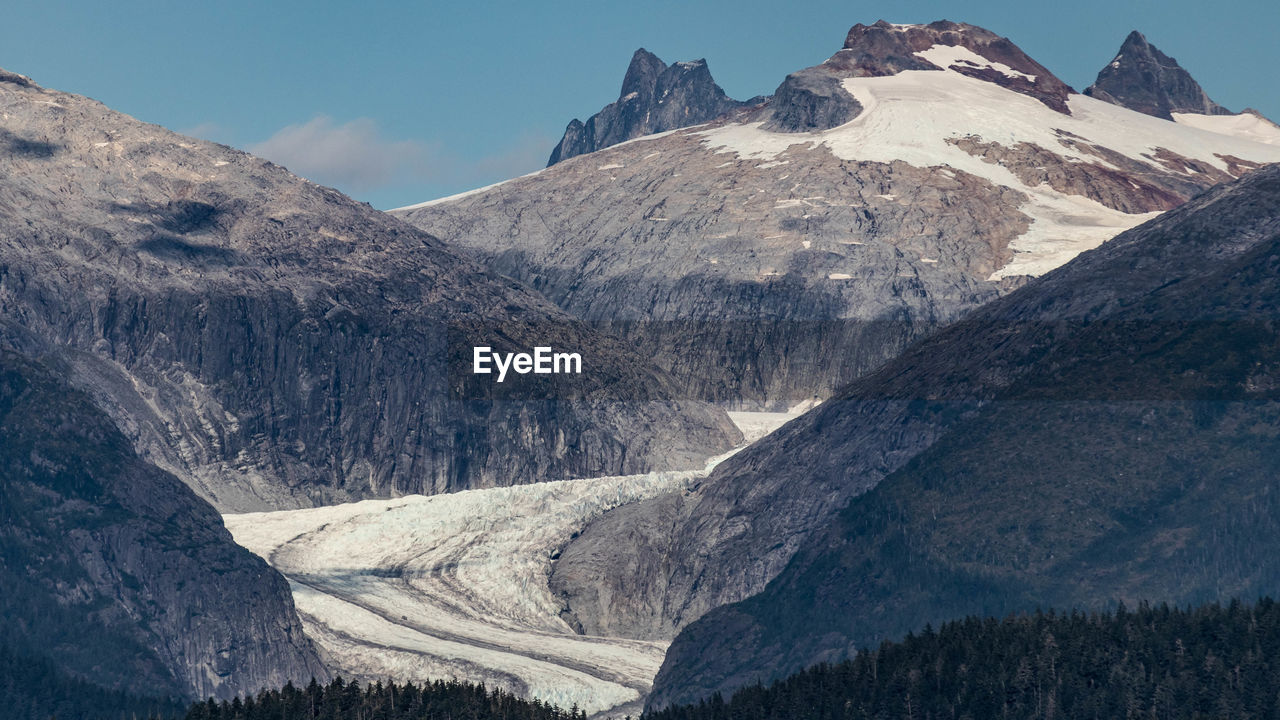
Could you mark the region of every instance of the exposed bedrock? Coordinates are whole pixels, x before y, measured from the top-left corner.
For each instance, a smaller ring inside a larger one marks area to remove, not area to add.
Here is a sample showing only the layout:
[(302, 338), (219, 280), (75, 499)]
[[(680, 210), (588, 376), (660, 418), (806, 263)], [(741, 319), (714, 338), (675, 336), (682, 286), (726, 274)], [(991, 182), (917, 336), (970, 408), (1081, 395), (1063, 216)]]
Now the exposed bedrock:
[[(76, 382), (109, 412), (145, 458), (177, 474), (223, 510), (261, 509), (566, 478), (694, 467), (736, 443), (739, 435), (722, 411), (687, 397), (638, 349), (592, 331), (509, 278), (497, 277), (425, 233), (253, 156), (138, 122), (85, 98), (12, 83), (0, 83), (0, 108), (12, 151), (0, 157), (0, 309), (34, 354), (64, 357)], [(481, 344), (502, 352), (527, 352), (537, 345), (582, 354), (581, 375), (518, 375), (498, 384), (493, 376), (471, 375), (472, 347)]]
[(234, 543), (213, 508), (172, 475), (136, 457), (128, 441), (86, 395), (71, 388), (61, 377), (65, 368), (38, 363), (0, 346), (0, 565), (0, 635), (9, 649), (48, 660), (60, 669), (88, 682), (146, 697), (225, 698), (329, 675), (303, 631), (286, 581), (262, 561)]
[(651, 52), (640, 47), (634, 54), (627, 70), (618, 99), (590, 117), (585, 123), (575, 118), (569, 123), (560, 142), (553, 151), (548, 162), (549, 166), (579, 155), (590, 153), (641, 136), (703, 123), (734, 110), (761, 103), (762, 97), (740, 102), (729, 98), (713, 79), (704, 59), (676, 62), (669, 66)]
[(862, 110), (862, 106), (842, 87), (840, 77), (821, 67), (817, 67), (791, 73), (777, 89), (770, 104), (770, 117), (763, 127), (780, 132), (808, 132), (824, 130), (841, 125), (855, 118)]
[(1146, 114), (1172, 120), (1172, 113), (1189, 113), (1211, 115), (1230, 115), (1230, 111), (1214, 102), (1188, 72), (1173, 58), (1165, 54), (1149, 42), (1143, 34), (1135, 30), (1127, 36), (1115, 58), (1100, 71), (1094, 84), (1084, 91), (1087, 95)]

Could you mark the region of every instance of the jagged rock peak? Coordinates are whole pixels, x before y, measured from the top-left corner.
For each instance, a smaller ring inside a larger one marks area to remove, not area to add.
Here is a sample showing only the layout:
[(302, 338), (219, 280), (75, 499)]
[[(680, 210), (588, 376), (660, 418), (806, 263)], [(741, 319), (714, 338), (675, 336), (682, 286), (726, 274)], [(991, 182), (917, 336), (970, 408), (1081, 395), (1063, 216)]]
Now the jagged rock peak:
[[(995, 83), (1012, 90), (1034, 97), (1057, 111), (1069, 114), (1065, 99), (1074, 91), (1008, 39), (978, 26), (941, 20), (924, 25), (894, 24), (881, 20), (871, 25), (855, 24), (847, 34), (843, 48), (823, 64), (845, 78), (892, 75), (905, 70), (949, 69), (973, 77)], [(940, 46), (962, 48), (957, 53), (930, 53), (930, 49)]]
[(638, 94), (650, 96), (654, 92), (659, 77), (669, 67), (662, 60), (645, 48), (640, 48), (635, 51), (625, 74), (619, 97), (623, 98), (634, 92)]
[(1230, 111), (1211, 100), (1202, 88), (1176, 60), (1162, 52), (1148, 41), (1142, 33), (1135, 30), (1128, 35), (1114, 59), (1100, 71), (1094, 84), (1085, 90), (1086, 95), (1139, 112), (1166, 119), (1172, 119), (1171, 113), (1189, 113), (1209, 115), (1229, 115)]
[(758, 103), (759, 98), (743, 102), (731, 100), (715, 82), (704, 59), (667, 64), (646, 49), (640, 48), (634, 53), (624, 78), (618, 100), (608, 105), (584, 123), (576, 119), (569, 123), (561, 140), (550, 156), (548, 166), (578, 155), (589, 153), (638, 137), (706, 122), (737, 108)]

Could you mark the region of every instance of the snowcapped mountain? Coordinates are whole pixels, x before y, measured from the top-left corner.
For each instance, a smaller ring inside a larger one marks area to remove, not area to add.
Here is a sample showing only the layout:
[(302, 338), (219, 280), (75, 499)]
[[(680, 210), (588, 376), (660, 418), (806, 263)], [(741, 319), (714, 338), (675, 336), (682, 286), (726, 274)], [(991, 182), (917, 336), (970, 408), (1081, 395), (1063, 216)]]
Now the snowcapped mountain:
[[(777, 115), (795, 116), (775, 101), (755, 113), (627, 143), (476, 194), (405, 213), (425, 228), (437, 223), (468, 242), (492, 265), (526, 278), (564, 308), (598, 322), (652, 317), (640, 332), (665, 324), (708, 336), (719, 353), (697, 368), (686, 353), (669, 359), (681, 378), (728, 366), (755, 380), (786, 375), (806, 382), (873, 345), (882, 356), (1030, 276), (1040, 275), (1213, 185), (1280, 158), (1280, 146), (1156, 118), (1070, 91), (1001, 38), (966, 25), (897, 26), (879, 23), (852, 28), (845, 48), (809, 74), (834, 78), (847, 98), (830, 101), (856, 110), (856, 116), (830, 129), (796, 133), (770, 128)], [(670, 495), (610, 511), (570, 544), (558, 561), (551, 581), (587, 632), (613, 629), (640, 638), (666, 638), (711, 608), (758, 592), (786, 563), (811, 529), (866, 485), (854, 480), (813, 488), (801, 478), (759, 471), (763, 455), (751, 453), (733, 462), (735, 484), (723, 467), (689, 494)], [(928, 432), (895, 426), (893, 450), (864, 460), (874, 469), (903, 461), (932, 440)], [(833, 332), (835, 321), (861, 313), (895, 331), (855, 336)], [(812, 489), (787, 495), (775, 483)], [(833, 114), (807, 102), (814, 118)], [(575, 211), (556, 216), (558, 203)], [(1274, 140), (1262, 127), (1256, 138)]]
[(1198, 116), (1174, 123), (1076, 93), (1005, 38), (965, 24), (894, 25), (883, 22), (852, 27), (842, 48), (823, 64), (789, 75), (766, 104), (733, 111), (703, 125), (637, 138), (483, 190), (402, 209), (393, 213), (470, 250), (492, 269), (528, 282), (569, 313), (655, 350), (655, 358), (691, 396), (739, 407), (783, 408), (838, 387), (896, 355), (906, 344), (1025, 281), (1218, 183), (1280, 159), (1280, 130), (1251, 118)]

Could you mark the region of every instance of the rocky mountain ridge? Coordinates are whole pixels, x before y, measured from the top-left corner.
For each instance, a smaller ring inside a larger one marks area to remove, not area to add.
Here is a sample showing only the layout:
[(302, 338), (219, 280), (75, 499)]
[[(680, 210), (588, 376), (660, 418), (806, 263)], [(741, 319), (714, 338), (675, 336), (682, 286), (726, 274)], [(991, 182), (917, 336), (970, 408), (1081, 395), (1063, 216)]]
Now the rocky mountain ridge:
[(781, 675), (938, 622), (971, 614), (986, 616), (1043, 608), (1101, 607), (1144, 600), (1182, 605), (1275, 593), (1277, 582), (1275, 471), (1280, 468), (1277, 319), (1276, 277), (1280, 272), (1280, 166), (1271, 166), (1217, 189), (1127, 233), (947, 328), (728, 463), (715, 494), (733, 497), (732, 511), (718, 519), (700, 518), (749, 554), (761, 534), (790, 541), (777, 516), (819, 518), (818, 505), (850, 503), (804, 542), (783, 572), (755, 597), (714, 610), (679, 634), (659, 674), (649, 705), (683, 702)]
[(1143, 113), (1173, 121), (1173, 113), (1186, 113), (1206, 115), (1230, 115), (1234, 113), (1212, 101), (1203, 89), (1175, 59), (1166, 55), (1148, 41), (1142, 33), (1134, 30), (1127, 36), (1115, 58), (1100, 71), (1094, 84), (1084, 91), (1087, 95)]
[[(0, 312), (33, 355), (57, 358), (125, 433), (145, 459), (177, 475), (224, 511), (295, 507), (354, 499), (701, 465), (708, 456), (733, 446), (739, 435), (722, 411), (681, 397), (673, 383), (629, 346), (591, 331), (510, 279), (496, 277), (434, 237), (250, 155), (139, 122), (89, 99), (49, 90), (10, 73), (0, 89)], [(521, 375), (499, 384), (471, 371), (473, 345), (514, 353), (542, 345), (584, 356), (581, 375)]]

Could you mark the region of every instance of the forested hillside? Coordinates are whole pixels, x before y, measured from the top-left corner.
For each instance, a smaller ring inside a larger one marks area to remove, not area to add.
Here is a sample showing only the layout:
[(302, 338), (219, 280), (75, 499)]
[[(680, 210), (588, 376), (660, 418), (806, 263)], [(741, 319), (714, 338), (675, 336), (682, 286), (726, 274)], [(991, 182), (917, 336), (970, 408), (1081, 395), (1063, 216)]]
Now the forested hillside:
[(49, 661), (15, 651), (8, 637), (0, 636), (0, 715), (7, 720), (140, 720), (146, 718), (179, 718), (184, 704), (171, 700), (142, 698), (120, 691), (115, 691), (97, 686), (68, 674)]
[(765, 688), (759, 685), (738, 691), (727, 702), (719, 694), (697, 705), (678, 706), (645, 715), (645, 720), (870, 720), (876, 720), (1112, 718), (1190, 719), (1197, 718), (1275, 718), (1280, 710), (1280, 605), (1266, 598), (1253, 607), (1238, 603), (1187, 610), (1145, 606), (1129, 612), (1122, 606), (1113, 613), (1040, 613), (1007, 617), (1003, 620), (970, 618), (908, 636), (901, 642), (884, 644), (840, 664), (815, 666)]

